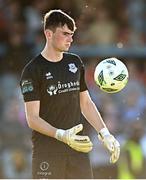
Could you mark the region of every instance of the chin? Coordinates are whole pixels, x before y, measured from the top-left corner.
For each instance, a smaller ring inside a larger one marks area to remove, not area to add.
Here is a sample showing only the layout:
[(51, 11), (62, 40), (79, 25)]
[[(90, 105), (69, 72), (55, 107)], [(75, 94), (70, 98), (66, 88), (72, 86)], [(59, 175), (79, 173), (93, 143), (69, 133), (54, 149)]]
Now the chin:
[(65, 48), (61, 51), (63, 52), (67, 52), (69, 49), (70, 48)]
[(65, 49), (67, 50), (64, 50), (64, 52), (68, 52), (69, 49)]
[(67, 52), (69, 49), (69, 47), (63, 47), (65, 48), (60, 48), (59, 51), (62, 52)]

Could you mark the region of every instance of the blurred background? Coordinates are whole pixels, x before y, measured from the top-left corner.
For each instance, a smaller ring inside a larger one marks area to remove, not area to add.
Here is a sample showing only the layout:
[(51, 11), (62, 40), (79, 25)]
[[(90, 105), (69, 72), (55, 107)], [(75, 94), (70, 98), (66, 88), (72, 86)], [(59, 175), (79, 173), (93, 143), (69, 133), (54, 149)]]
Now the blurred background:
[[(146, 0), (60, 0), (0, 0), (0, 178), (13, 178), (24, 179), (31, 178), (31, 131), (27, 125), (24, 110), (23, 100), (19, 86), (20, 75), (23, 67), (33, 57), (41, 51), (44, 45), (44, 39), (42, 22), (42, 18), (45, 13), (51, 9), (62, 9), (75, 19), (77, 26), (77, 30), (74, 37), (74, 42), (70, 51), (79, 55), (85, 63), (86, 73), (86, 79), (90, 94), (102, 115), (110, 131), (117, 137), (120, 142), (122, 150), (120, 160), (114, 165), (109, 164), (109, 155), (97, 139), (97, 133), (88, 125), (87, 130), (94, 143), (94, 148), (90, 155), (91, 162), (93, 167), (94, 177), (97, 179), (105, 179), (130, 178), (137, 179), (146, 178), (146, 92)], [(127, 65), (130, 76), (128, 84), (125, 89), (118, 93), (114, 94), (103, 93), (95, 84), (93, 77), (95, 67), (103, 58), (114, 57), (121, 59)]]

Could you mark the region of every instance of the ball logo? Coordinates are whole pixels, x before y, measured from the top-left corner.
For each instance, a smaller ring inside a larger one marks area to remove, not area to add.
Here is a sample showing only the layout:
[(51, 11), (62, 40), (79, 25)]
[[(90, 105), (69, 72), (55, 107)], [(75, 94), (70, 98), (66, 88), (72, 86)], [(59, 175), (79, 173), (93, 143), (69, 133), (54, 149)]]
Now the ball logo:
[(47, 162), (41, 162), (40, 164), (40, 168), (42, 171), (46, 171), (49, 167), (49, 163)]

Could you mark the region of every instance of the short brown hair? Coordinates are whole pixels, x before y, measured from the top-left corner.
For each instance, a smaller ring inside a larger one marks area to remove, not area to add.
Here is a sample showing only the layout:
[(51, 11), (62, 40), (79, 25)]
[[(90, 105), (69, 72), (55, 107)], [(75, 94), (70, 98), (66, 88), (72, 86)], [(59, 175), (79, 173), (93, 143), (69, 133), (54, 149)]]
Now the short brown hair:
[(51, 10), (47, 13), (45, 14), (44, 19), (44, 30), (49, 29), (53, 30), (53, 31), (58, 27), (64, 26), (66, 24), (71, 31), (75, 31), (76, 29), (76, 27), (74, 19), (69, 16), (69, 15), (62, 11), (63, 10), (57, 9), (59, 10)]

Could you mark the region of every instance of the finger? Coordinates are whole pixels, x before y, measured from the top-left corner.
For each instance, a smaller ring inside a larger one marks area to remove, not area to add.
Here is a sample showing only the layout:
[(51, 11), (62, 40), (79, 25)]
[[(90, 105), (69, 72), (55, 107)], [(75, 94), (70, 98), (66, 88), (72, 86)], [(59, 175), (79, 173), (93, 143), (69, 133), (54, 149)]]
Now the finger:
[(120, 152), (120, 147), (117, 147), (114, 155), (117, 162), (118, 158), (119, 160)]
[(120, 145), (118, 141), (114, 139), (113, 138), (113, 142), (111, 142), (107, 143), (107, 147), (111, 153), (114, 152), (117, 147), (120, 147)]
[(119, 156), (117, 152), (117, 150), (111, 154), (110, 161), (111, 163), (115, 163), (119, 158)]
[(72, 137), (74, 140), (82, 142), (89, 142), (90, 140), (91, 139), (87, 136), (76, 135)]
[(80, 136), (76, 135), (70, 139), (70, 144), (76, 146), (81, 147), (79, 148), (84, 147), (92, 147), (93, 145), (88, 136)]
[(112, 153), (110, 159), (110, 163), (115, 163), (116, 162), (116, 158), (114, 153)]
[(81, 130), (82, 132), (83, 126), (82, 124), (79, 124), (70, 129), (72, 132), (72, 134), (76, 134), (80, 132)]
[(113, 153), (110, 158), (110, 163), (115, 163), (114, 160)]
[(114, 153), (110, 158), (110, 163), (116, 163), (118, 159), (118, 158), (114, 156)]
[(118, 141), (115, 141), (114, 144), (114, 156), (117, 157), (118, 160), (120, 153), (120, 145)]
[(70, 144), (75, 144), (77, 146), (83, 146), (81, 147), (85, 146), (83, 147), (89, 146), (93, 146), (93, 145), (88, 136), (87, 137), (85, 136), (86, 137), (82, 136), (84, 137), (80, 136), (74, 136), (76, 137), (72, 138), (70, 142), (72, 143)]
[(113, 142), (105, 142), (104, 144), (106, 148), (107, 146), (107, 148), (111, 154), (114, 150), (114, 147)]
[(120, 147), (118, 146), (115, 151), (115, 155), (117, 158), (118, 159), (120, 155)]
[(120, 147), (118, 147), (120, 146), (116, 147), (114, 152), (112, 154), (110, 158), (110, 162), (113, 163), (114, 163), (119, 159), (120, 153)]
[(93, 145), (89, 137), (88, 136), (84, 136), (76, 135), (72, 137), (72, 141), (74, 141), (75, 143), (84, 144), (82, 145), (86, 144), (85, 145), (89, 144)]
[(93, 145), (91, 141), (89, 142), (83, 143), (85, 142), (77, 142), (75, 141), (70, 144), (72, 145), (77, 146), (81, 148), (84, 147), (82, 148), (87, 147), (88, 148), (89, 147), (93, 147)]
[(87, 153), (91, 151), (92, 149), (92, 147), (80, 147), (72, 145), (69, 147), (71, 147), (77, 151)]
[(112, 154), (113, 150), (114, 152), (114, 144), (115, 138), (111, 135), (104, 138), (104, 144)]

